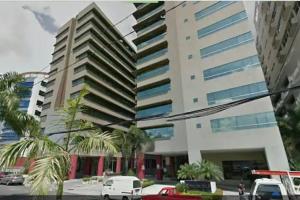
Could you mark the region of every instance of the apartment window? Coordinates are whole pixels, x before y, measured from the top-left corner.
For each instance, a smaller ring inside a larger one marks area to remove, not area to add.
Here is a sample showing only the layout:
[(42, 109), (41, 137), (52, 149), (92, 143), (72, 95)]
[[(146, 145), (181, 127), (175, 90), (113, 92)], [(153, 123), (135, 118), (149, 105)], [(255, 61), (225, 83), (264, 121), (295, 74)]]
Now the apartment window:
[(193, 103), (197, 103), (198, 102), (198, 98), (193, 98)]
[(84, 65), (82, 66), (81, 66), (74, 68), (74, 74), (76, 74), (80, 72), (85, 70), (86, 68), (86, 66)]
[(51, 104), (51, 102), (47, 103), (42, 106), (42, 110), (45, 110), (50, 108)]
[(191, 53), (189, 56), (188, 54), (188, 59), (192, 59), (193, 57), (193, 55)]
[(207, 94), (207, 97), (208, 105), (220, 104), (227, 103), (233, 101), (252, 97), (264, 94), (266, 94), (268, 91), (267, 87), (264, 81), (256, 83), (255, 83), (237, 87), (219, 91), (210, 93)]
[(80, 94), (80, 91), (76, 92), (75, 92), (71, 94), (70, 93), (70, 98), (73, 99), (77, 98)]
[(195, 14), (195, 19), (198, 20), (199, 20), (207, 16), (212, 14), (225, 7), (235, 2), (233, 1), (220, 1), (216, 3), (215, 3), (212, 5), (205, 8), (201, 10), (196, 13)]
[(190, 36), (186, 36), (186, 40), (190, 40)]
[(154, 77), (159, 75), (164, 74), (168, 71), (169, 71), (169, 65), (166, 65), (147, 71), (141, 73), (137, 75), (137, 79), (136, 77), (137, 82), (138, 82)]
[(45, 96), (45, 92), (41, 90), (39, 91), (39, 95), (44, 97)]
[(168, 49), (166, 48), (161, 50), (160, 50), (156, 52), (143, 57), (139, 59), (138, 58), (137, 64), (141, 64), (151, 60), (155, 59), (164, 55), (168, 52)]
[(160, 140), (169, 139), (174, 136), (174, 130), (173, 126), (170, 126), (166, 127), (162, 127), (150, 128), (144, 129), (144, 130), (149, 137), (156, 140)]
[(197, 123), (196, 126), (196, 128), (202, 128), (202, 124), (201, 123)]
[(211, 68), (203, 71), (204, 76), (204, 80), (208, 80), (228, 75), (234, 73), (243, 71), (248, 69), (260, 66), (260, 64), (259, 59), (257, 55), (253, 56), (252, 56), (238, 60), (228, 63)]
[(20, 108), (28, 108), (29, 106), (30, 100), (20, 100), (19, 105)]
[(41, 111), (37, 110), (36, 109), (34, 115), (39, 117), (41, 115)]
[(184, 19), (184, 23), (188, 22), (188, 19)]
[(167, 114), (171, 112), (172, 112), (172, 104), (166, 104), (164, 105), (154, 106), (152, 107), (141, 109), (137, 111), (136, 117), (138, 118), (147, 117), (163, 114)]
[(83, 83), (84, 82), (84, 78), (79, 78), (72, 81), (72, 87), (76, 86)]
[(229, 117), (224, 118), (214, 119), (210, 121), (212, 130), (213, 133), (222, 132), (234, 131), (247, 129), (251, 129), (269, 127), (276, 126), (277, 124), (275, 117), (273, 112), (261, 112), (263, 113), (259, 113), (244, 115)]
[(198, 35), (198, 38), (201, 38), (213, 33), (217, 32), (218, 31), (229, 27), (233, 25), (246, 19), (247, 19), (247, 16), (246, 11), (242, 11), (229, 17), (219, 21), (215, 23), (200, 29), (197, 31)]
[(138, 100), (145, 99), (160, 95), (165, 94), (171, 90), (171, 88), (170, 83), (165, 83), (167, 84), (164, 84), (150, 88), (151, 89), (147, 89), (137, 92), (137, 98)]
[(191, 75), (190, 78), (192, 80), (196, 79), (195, 78), (195, 75)]
[(225, 51), (236, 47), (250, 42), (251, 41), (253, 41), (253, 37), (250, 31), (249, 32), (242, 34), (226, 40), (220, 42), (210, 46), (200, 49), (200, 54), (202, 58), (208, 57), (218, 53), (224, 52)]
[(139, 34), (144, 33), (154, 28), (154, 27), (158, 27), (164, 23), (164, 20), (160, 20), (156, 22), (155, 22), (148, 26), (144, 26), (146, 27), (142, 29), (137, 32), (138, 35), (141, 35)]

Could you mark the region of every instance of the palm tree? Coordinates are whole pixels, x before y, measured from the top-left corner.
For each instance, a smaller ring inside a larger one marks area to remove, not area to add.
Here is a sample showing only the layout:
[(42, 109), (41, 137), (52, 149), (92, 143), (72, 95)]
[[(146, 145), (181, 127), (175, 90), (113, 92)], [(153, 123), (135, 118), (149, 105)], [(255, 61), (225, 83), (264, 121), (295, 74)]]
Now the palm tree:
[(283, 117), (277, 117), (279, 126), (284, 144), (289, 160), (290, 165), (293, 170), (300, 170), (300, 105), (296, 106), (297, 107), (287, 109), (287, 114)]
[(28, 92), (28, 88), (24, 87), (21, 83), (25, 80), (23, 76), (15, 72), (11, 72), (0, 75), (0, 122), (3, 121), (9, 125), (11, 129), (13, 129), (17, 134), (21, 136), (32, 130), (31, 129), (37, 126), (35, 121), (32, 116), (28, 115), (25, 113), (18, 110), (19, 108), (20, 98), (25, 97)]
[(197, 178), (199, 173), (199, 166), (195, 163), (191, 163), (193, 164), (187, 164), (181, 165), (179, 171), (178, 169), (177, 175), (178, 179), (193, 180)]
[(223, 179), (223, 175), (221, 167), (217, 165), (212, 162), (205, 160), (200, 161), (202, 162), (198, 162), (199, 169), (198, 173), (198, 178), (208, 180), (214, 180), (218, 181)]
[[(44, 195), (48, 193), (49, 186), (54, 183), (57, 187), (57, 199), (62, 199), (64, 180), (70, 168), (70, 159), (71, 153), (77, 152), (81, 153), (102, 152), (107, 152), (116, 153), (115, 138), (107, 132), (103, 132), (92, 124), (84, 121), (76, 120), (77, 113), (83, 111), (83, 106), (82, 101), (87, 92), (85, 87), (76, 98), (68, 100), (64, 115), (65, 125), (68, 132), (64, 135), (66, 139), (64, 143), (61, 145), (50, 140), (48, 136), (44, 135), (40, 132), (39, 124), (34, 121), (28, 125), (35, 132), (29, 132), (29, 135), (25, 139), (5, 146), (1, 149), (0, 156), (0, 168), (6, 168), (14, 165), (19, 157), (26, 157), (30, 160), (34, 160), (34, 169), (29, 174), (29, 179), (31, 182), (31, 193), (38, 195)], [(83, 131), (77, 132), (71, 132), (75, 128), (84, 128)]]

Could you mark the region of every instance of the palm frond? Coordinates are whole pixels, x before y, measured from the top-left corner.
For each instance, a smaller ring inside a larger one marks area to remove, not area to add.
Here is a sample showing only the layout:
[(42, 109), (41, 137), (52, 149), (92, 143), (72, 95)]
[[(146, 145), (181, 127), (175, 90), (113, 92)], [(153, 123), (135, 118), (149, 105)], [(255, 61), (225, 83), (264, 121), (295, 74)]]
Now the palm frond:
[(58, 184), (63, 182), (66, 175), (67, 174), (70, 167), (70, 156), (67, 152), (63, 151), (54, 151), (49, 154), (36, 160), (34, 164), (34, 169), (30, 172), (29, 176), (29, 180), (33, 181), (32, 182), (31, 187), (31, 193), (35, 195), (44, 195), (48, 194), (49, 188), (50, 185), (54, 183)]

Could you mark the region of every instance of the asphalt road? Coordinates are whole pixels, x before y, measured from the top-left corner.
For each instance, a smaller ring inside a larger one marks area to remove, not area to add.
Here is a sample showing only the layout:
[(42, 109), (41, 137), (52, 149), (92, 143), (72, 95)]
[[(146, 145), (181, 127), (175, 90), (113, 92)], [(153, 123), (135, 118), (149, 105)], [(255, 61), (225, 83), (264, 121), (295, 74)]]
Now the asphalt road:
[(0, 185), (0, 195), (1, 197), (11, 195), (24, 195), (29, 194), (28, 188), (24, 187), (26, 186), (20, 185), (10, 185), (8, 186), (4, 185)]

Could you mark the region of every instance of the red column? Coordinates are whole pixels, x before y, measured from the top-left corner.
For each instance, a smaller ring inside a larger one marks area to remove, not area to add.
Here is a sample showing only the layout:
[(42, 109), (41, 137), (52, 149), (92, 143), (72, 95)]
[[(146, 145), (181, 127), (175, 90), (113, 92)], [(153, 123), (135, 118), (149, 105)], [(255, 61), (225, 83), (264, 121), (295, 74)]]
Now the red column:
[(27, 159), (26, 157), (21, 157), (17, 158), (17, 160), (15, 166), (16, 167), (23, 167)]
[(98, 161), (98, 165), (97, 176), (103, 176), (104, 162), (104, 156), (100, 156)]
[(157, 180), (161, 180), (163, 179), (163, 175), (162, 162), (162, 157), (161, 155), (157, 155), (156, 158), (156, 178)]
[(91, 160), (92, 162), (91, 157), (87, 157), (85, 158), (84, 169), (84, 175), (90, 175), (91, 173)]
[(144, 172), (145, 168), (144, 163), (144, 154), (139, 154), (137, 158), (137, 175), (139, 179), (144, 179)]
[(32, 159), (28, 162), (30, 162), (28, 170), (29, 173), (32, 172), (33, 168), (34, 170), (35, 161), (36, 160)]
[(76, 155), (71, 155), (71, 159), (70, 157), (71, 161), (70, 159), (71, 163), (69, 173), (69, 179), (74, 179), (76, 178), (76, 174), (77, 166), (78, 156)]
[(121, 171), (121, 157), (117, 157), (116, 164), (116, 173), (120, 173)]

